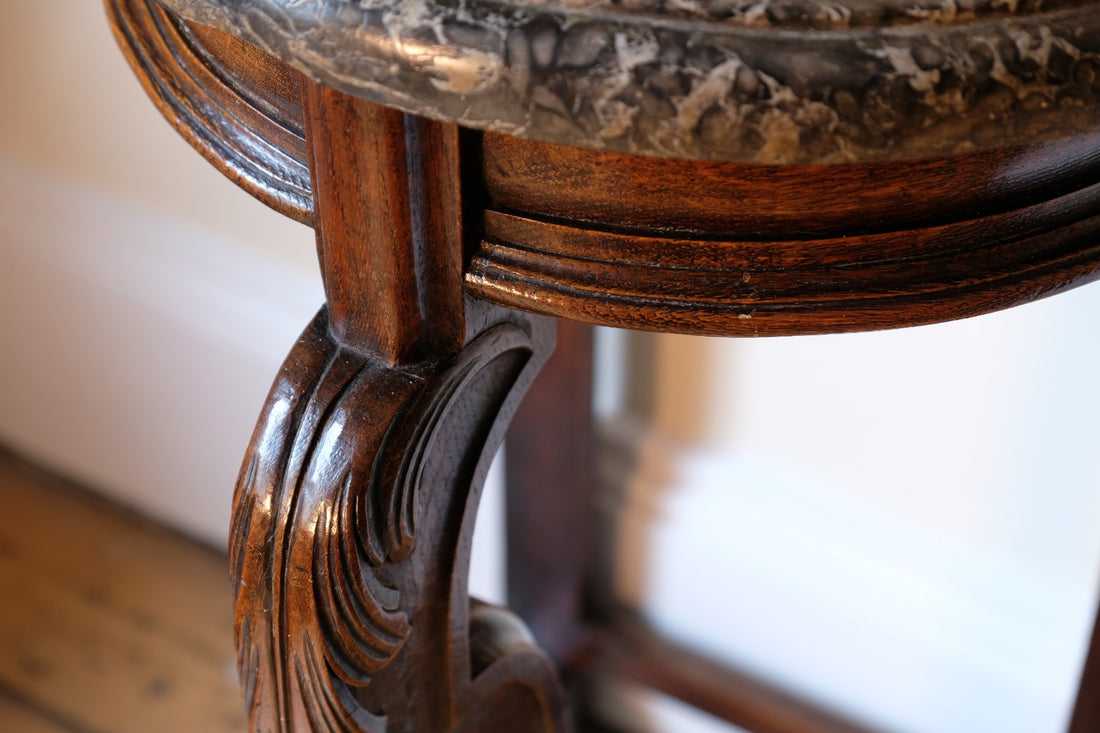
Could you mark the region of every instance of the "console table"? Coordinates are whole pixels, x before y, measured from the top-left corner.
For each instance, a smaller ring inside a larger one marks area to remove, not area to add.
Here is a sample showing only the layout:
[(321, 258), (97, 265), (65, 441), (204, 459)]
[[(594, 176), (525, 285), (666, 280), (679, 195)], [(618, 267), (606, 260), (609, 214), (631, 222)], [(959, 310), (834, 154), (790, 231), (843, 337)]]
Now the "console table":
[[(592, 447), (589, 410), (590, 333), (568, 322), (723, 336), (795, 335), (900, 327), (977, 315), (1059, 292), (1100, 277), (1100, 0), (107, 0), (119, 44), (153, 100), (182, 135), (227, 176), (275, 210), (314, 227), (327, 302), (290, 351), (262, 412), (236, 488), (230, 541), (240, 675), (254, 731), (567, 731), (574, 725), (555, 665), (577, 676), (603, 649), (585, 599), (586, 542), (562, 542), (570, 527), (586, 525)], [(490, 460), (516, 410), (509, 474), (510, 592), (518, 615), (468, 599), (465, 579), (479, 491)], [(760, 733), (860, 730), (772, 691), (743, 686), (729, 701), (704, 683), (673, 680), (683, 660), (654, 676), (660, 686)], [(1093, 641), (1071, 731), (1100, 731), (1100, 642)], [(551, 353), (555, 328), (551, 315), (562, 319), (559, 350), (522, 409), (518, 401)]]

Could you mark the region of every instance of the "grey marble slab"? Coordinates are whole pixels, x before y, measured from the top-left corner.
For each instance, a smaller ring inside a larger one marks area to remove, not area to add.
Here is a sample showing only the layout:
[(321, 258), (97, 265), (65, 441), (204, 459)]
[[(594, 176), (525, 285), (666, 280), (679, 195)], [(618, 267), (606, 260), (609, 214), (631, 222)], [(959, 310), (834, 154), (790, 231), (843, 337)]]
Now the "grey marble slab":
[(605, 0), (157, 0), (180, 16), (236, 34), (321, 82), (367, 99), (433, 118), (534, 139), (605, 150), (665, 156), (767, 163), (832, 163), (917, 158), (1054, 139), (1100, 130), (1100, 0)]

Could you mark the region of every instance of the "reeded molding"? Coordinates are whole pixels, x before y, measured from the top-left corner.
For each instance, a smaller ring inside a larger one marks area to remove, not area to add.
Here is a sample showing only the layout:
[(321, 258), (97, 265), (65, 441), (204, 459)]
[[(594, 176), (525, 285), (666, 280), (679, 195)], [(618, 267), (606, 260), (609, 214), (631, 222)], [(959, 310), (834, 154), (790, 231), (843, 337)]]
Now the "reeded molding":
[(467, 289), (478, 296), (511, 307), (616, 327), (713, 335), (790, 335), (870, 330), (926, 324), (977, 315), (1020, 304), (1091, 281), (1100, 276), (1100, 136), (923, 161), (826, 166), (765, 166), (647, 158), (592, 152), (486, 134), (484, 148), (487, 205), (483, 240), (466, 273)]
[[(300, 102), (300, 80), (296, 72), (240, 40), (199, 27), (190, 27), (151, 0), (107, 0), (106, 5), (114, 34), (133, 71), (162, 114), (188, 142), (229, 179), (272, 208), (304, 224), (312, 224), (312, 197)], [(239, 56), (239, 63), (222, 63), (229, 56)], [(249, 73), (261, 74), (261, 78), (250, 78)]]

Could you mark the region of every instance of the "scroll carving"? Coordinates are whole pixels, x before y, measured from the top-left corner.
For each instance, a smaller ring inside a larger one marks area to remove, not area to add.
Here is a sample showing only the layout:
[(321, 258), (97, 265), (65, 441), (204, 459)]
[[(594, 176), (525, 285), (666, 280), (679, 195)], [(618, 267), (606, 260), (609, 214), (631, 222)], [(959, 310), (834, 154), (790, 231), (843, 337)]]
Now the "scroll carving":
[(475, 675), (471, 661), (466, 576), (473, 521), (481, 483), (515, 402), (540, 362), (541, 324), (517, 317), (485, 329), (451, 362), (392, 367), (339, 345), (329, 334), (324, 310), (305, 331), (281, 369), (255, 431), (236, 492), (231, 544), (241, 676), (253, 731), (417, 731), (473, 730), (510, 712), (537, 725), (498, 728), (502, 730), (563, 730), (561, 693), (544, 655), (523, 641), (507, 645)]

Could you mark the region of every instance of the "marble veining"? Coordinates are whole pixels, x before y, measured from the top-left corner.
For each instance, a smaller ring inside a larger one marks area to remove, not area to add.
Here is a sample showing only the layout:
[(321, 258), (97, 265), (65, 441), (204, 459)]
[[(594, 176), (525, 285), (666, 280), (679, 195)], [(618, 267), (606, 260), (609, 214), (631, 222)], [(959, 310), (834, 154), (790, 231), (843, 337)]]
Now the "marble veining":
[(755, 28), (772, 28), (790, 30), (831, 30), (859, 28), (875, 29), (906, 24), (947, 24), (1025, 15), (1030, 13), (1088, 5), (1090, 0), (512, 0), (518, 5), (583, 12), (609, 11), (651, 15), (664, 18), (680, 18)]
[(1100, 0), (601, 0), (158, 0), (183, 17), (237, 34), (324, 84), (409, 112), (534, 139), (606, 150), (665, 156), (767, 163), (833, 163), (914, 158), (1055, 139), (1100, 129)]

